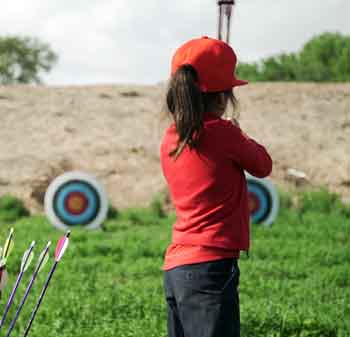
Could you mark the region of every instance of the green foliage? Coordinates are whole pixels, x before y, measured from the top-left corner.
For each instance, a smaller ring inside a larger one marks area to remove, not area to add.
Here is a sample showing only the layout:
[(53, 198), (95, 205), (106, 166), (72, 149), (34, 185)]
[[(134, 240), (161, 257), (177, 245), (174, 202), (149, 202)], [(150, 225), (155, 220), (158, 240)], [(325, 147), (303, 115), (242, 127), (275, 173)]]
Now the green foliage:
[(162, 218), (166, 217), (166, 213), (164, 210), (164, 195), (160, 193), (160, 194), (155, 197), (151, 203), (150, 207), (156, 217)]
[[(299, 203), (293, 204), (295, 197), (283, 192), (282, 203), (283, 209), (276, 223), (270, 228), (252, 226), (252, 248), (249, 260), (244, 255), (240, 261), (241, 277), (240, 291), (241, 301), (242, 337), (346, 337), (350, 335), (350, 249), (350, 218), (345, 211), (347, 207), (341, 204), (336, 196), (323, 190), (299, 195)], [(166, 337), (166, 311), (163, 292), (161, 267), (165, 250), (171, 239), (171, 228), (175, 216), (158, 216), (153, 209), (131, 209), (120, 212), (118, 217), (107, 222), (105, 231), (86, 231), (82, 229), (73, 229), (70, 246), (59, 266), (34, 323), (30, 336), (75, 337), (95, 336), (102, 337)], [(56, 241), (62, 234), (54, 229), (43, 217), (32, 217), (15, 222), (15, 249), (8, 263), (10, 278), (9, 285), (14, 283), (22, 253), (33, 239), (37, 241), (38, 249), (44, 246), (47, 240)], [(48, 271), (47, 266), (40, 275), (12, 335), (21, 335)], [(31, 269), (21, 284), (18, 294), (23, 294)], [(0, 227), (0, 234), (4, 241), (8, 233), (8, 227)], [(8, 320), (12, 317), (21, 296), (17, 296)], [(7, 286), (3, 299), (9, 295), (12, 286)]]
[(10, 36), (6, 37), (0, 37), (0, 84), (6, 85), (17, 84), (42, 83), (39, 74), (42, 72), (49, 72), (57, 61), (58, 57), (50, 48), (49, 44), (42, 42), (35, 38), (27, 37)]
[(324, 188), (319, 189), (319, 190), (301, 193), (299, 197), (299, 210), (303, 213), (309, 212), (311, 211), (323, 213), (340, 213), (347, 214), (347, 208), (340, 200), (339, 196), (335, 193), (331, 193)]
[(258, 63), (248, 64), (243, 63), (238, 66), (237, 72), (240, 77), (252, 81), (309, 81), (322, 82), (337, 81), (341, 82), (350, 81), (350, 36), (345, 36), (338, 33), (326, 33), (315, 37), (305, 44), (303, 48), (299, 53), (283, 54), (273, 57), (267, 58)]
[(119, 216), (119, 212), (117, 208), (115, 207), (110, 203), (108, 208), (107, 219), (111, 220), (115, 219)]
[(252, 64), (246, 63), (239, 63), (238, 67), (237, 68), (237, 73), (240, 78), (252, 81), (257, 81), (264, 80), (259, 76), (261, 75), (260, 72), (259, 65), (256, 63), (250, 63)]
[(0, 222), (13, 222), (23, 217), (29, 216), (29, 212), (25, 207), (22, 201), (16, 198), (9, 195), (5, 195), (2, 197), (0, 197)]
[(280, 209), (283, 211), (289, 211), (293, 206), (293, 199), (290, 193), (288, 193), (282, 190), (278, 190), (280, 203)]

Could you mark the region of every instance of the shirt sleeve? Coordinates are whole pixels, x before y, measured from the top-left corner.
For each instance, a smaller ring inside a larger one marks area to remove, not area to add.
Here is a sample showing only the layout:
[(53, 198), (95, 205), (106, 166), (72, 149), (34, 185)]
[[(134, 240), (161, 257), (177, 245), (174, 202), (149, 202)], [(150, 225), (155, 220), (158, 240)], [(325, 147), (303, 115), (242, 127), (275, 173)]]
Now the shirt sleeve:
[(227, 121), (226, 125), (225, 140), (224, 140), (226, 152), (232, 160), (250, 174), (258, 178), (265, 178), (271, 174), (273, 164), (270, 156), (265, 147), (258, 143), (247, 135), (237, 126), (232, 123)]

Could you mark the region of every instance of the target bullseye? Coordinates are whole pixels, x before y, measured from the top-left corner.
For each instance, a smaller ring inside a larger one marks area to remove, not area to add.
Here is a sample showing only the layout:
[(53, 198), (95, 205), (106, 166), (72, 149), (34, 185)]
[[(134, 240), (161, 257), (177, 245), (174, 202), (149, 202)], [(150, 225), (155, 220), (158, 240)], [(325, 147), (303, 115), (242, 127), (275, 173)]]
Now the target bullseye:
[(252, 222), (258, 224), (263, 224), (269, 226), (274, 222), (277, 216), (279, 208), (279, 200), (278, 193), (274, 185), (270, 180), (266, 179), (259, 179), (249, 175), (247, 175), (248, 191), (248, 199), (249, 209), (251, 217)]
[(57, 178), (50, 184), (45, 196), (45, 207), (46, 213), (49, 219), (57, 228), (65, 230), (73, 226), (82, 226), (91, 229), (98, 228), (106, 218), (108, 210), (108, 200), (104, 189), (100, 183), (94, 178), (86, 173), (78, 172), (69, 172)]
[(257, 212), (260, 206), (260, 204), (259, 200), (255, 194), (251, 193), (248, 194), (249, 210), (251, 214), (253, 214)]
[(89, 202), (85, 195), (79, 192), (73, 192), (66, 198), (65, 205), (66, 209), (71, 213), (75, 215), (78, 215), (84, 213), (88, 207), (89, 206)]

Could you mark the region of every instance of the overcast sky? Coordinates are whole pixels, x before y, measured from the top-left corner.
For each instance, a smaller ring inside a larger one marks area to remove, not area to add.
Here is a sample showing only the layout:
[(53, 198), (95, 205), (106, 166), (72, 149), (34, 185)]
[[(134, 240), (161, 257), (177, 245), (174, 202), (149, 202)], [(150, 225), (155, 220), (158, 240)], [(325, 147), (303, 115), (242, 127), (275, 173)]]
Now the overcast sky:
[[(138, 83), (152, 84), (167, 79), (171, 57), (176, 48), (186, 40), (204, 35), (216, 37), (217, 11), (215, 0), (136, 0), (132, 1), (122, 0), (5, 0), (2, 4), (0, 14), (0, 34), (24, 34), (38, 37), (50, 43), (52, 47), (59, 55), (59, 62), (51, 73), (44, 80), (50, 84)], [(327, 31), (338, 31), (350, 35), (350, 0), (237, 0), (231, 42), (241, 61), (253, 61), (282, 52), (298, 50), (312, 36)]]

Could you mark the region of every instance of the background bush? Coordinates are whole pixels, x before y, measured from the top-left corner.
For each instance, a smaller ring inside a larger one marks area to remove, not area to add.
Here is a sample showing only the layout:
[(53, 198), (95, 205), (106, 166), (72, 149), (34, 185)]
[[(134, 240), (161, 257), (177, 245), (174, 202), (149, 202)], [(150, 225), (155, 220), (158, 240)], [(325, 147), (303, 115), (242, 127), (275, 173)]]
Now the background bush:
[(325, 33), (311, 39), (310, 41), (306, 43), (300, 52), (287, 54), (285, 53), (272, 57), (267, 58), (259, 62), (249, 64), (245, 63), (239, 64), (237, 72), (240, 77), (251, 81), (290, 81), (341, 82), (350, 81), (350, 36), (346, 36), (339, 33)]
[(14, 197), (9, 195), (6, 195), (0, 198), (0, 222), (13, 222), (23, 217), (29, 216), (29, 212), (25, 207), (22, 201)]

